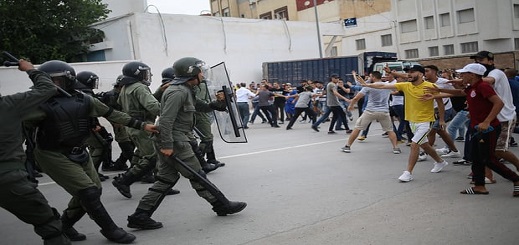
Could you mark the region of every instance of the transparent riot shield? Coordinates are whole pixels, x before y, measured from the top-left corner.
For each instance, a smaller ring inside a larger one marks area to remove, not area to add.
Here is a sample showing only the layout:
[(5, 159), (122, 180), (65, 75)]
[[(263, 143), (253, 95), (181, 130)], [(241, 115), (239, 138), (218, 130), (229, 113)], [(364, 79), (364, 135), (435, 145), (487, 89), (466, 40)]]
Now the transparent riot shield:
[(223, 91), (225, 94), (225, 98), (227, 106), (227, 111), (214, 111), (214, 114), (220, 136), (224, 142), (231, 143), (247, 143), (245, 132), (238, 109), (235, 98), (234, 89), (230, 81), (224, 61), (210, 68), (205, 75), (208, 93), (211, 97), (211, 100), (216, 100), (216, 92)]

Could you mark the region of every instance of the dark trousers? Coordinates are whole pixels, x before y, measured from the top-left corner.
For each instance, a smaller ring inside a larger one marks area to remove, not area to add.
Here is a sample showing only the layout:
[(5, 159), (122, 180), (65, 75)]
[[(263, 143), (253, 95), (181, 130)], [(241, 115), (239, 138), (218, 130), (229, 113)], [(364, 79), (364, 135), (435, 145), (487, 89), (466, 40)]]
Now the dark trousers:
[(283, 122), (285, 119), (285, 102), (278, 102), (273, 104), (274, 109), (277, 113), (276, 114), (277, 117), (275, 117), (279, 119)]
[(336, 121), (337, 123), (338, 118), (341, 118), (341, 120), (346, 130), (350, 130), (349, 129), (347, 122), (346, 115), (341, 106), (332, 106), (331, 105), (330, 110), (333, 114), (331, 122), (329, 127), (329, 131), (333, 131)]
[(267, 105), (269, 106), (260, 106), (260, 110), (264, 113), (267, 119), (271, 125), (277, 125), (277, 115), (275, 110), (273, 106), (271, 105)]
[(313, 112), (313, 109), (309, 107), (305, 108), (295, 108), (295, 113), (293, 117), (291, 117), (289, 124), (288, 123), (287, 128), (291, 128), (299, 116), (304, 112), (309, 116), (312, 122), (312, 124), (314, 124), (316, 120), (316, 114), (314, 110)]
[(489, 168), (503, 177), (509, 180), (514, 182), (519, 181), (519, 176), (515, 172), (511, 170), (497, 159), (495, 155), (495, 149), (497, 141), (497, 137), (499, 136), (501, 129), (498, 125), (493, 131), (486, 133), (474, 133), (470, 141), (471, 145), (472, 167), (473, 174), (473, 178), (476, 186), (485, 186), (485, 167), (489, 167)]
[(237, 104), (240, 115), (242, 122), (243, 127), (247, 128), (247, 124), (249, 121), (250, 113), (249, 108), (249, 104), (246, 102), (238, 102)]

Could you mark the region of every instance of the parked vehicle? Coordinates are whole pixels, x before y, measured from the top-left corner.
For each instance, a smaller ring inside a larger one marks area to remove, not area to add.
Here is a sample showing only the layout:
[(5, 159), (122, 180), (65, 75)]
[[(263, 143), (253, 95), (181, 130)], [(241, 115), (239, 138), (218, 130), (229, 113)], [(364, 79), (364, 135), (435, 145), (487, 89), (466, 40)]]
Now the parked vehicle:
[(336, 57), (287, 61), (267, 62), (263, 62), (263, 78), (267, 79), (272, 82), (290, 83), (296, 86), (303, 80), (310, 80), (327, 81), (331, 74), (339, 74), (343, 79), (352, 81), (351, 71), (354, 70), (361, 74), (366, 74), (372, 71), (375, 64), (377, 63), (397, 61), (396, 53), (382, 52), (365, 52), (356, 56)]
[(412, 67), (414, 65), (420, 65), (420, 63), (412, 61), (393, 61), (389, 62), (379, 62), (373, 65), (373, 71), (377, 71), (381, 72), (384, 77), (385, 75), (385, 73), (383, 68), (387, 65), (389, 66), (391, 70), (394, 70), (398, 72), (404, 72), (404, 69)]

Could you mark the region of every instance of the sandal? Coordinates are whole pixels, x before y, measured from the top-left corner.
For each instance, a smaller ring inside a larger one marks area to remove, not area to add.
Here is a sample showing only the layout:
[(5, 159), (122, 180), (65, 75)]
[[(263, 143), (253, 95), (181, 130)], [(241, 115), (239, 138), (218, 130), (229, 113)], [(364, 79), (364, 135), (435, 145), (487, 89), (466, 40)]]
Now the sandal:
[(514, 185), (513, 193), (513, 197), (519, 197), (519, 185)]
[[(477, 191), (473, 189), (475, 188), (471, 187), (469, 188), (468, 188), (460, 192), (461, 194), (476, 195), (487, 195), (490, 193), (487, 191), (485, 192), (481, 191)], [(517, 193), (519, 197), (519, 185), (518, 187), (518, 193)]]

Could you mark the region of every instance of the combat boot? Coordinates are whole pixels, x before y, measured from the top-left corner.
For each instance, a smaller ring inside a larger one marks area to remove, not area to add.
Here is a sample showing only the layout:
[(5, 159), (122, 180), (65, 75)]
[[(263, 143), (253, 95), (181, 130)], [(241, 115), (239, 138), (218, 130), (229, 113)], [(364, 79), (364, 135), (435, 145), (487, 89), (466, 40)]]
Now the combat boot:
[(163, 226), (161, 222), (158, 222), (152, 219), (148, 213), (148, 212), (137, 209), (135, 213), (129, 216), (128, 217), (128, 222), (127, 227), (137, 229), (149, 230), (162, 228)]
[(220, 166), (216, 164), (211, 164), (204, 161), (204, 164), (202, 165), (202, 169), (206, 174), (211, 172), (219, 168)]
[(84, 213), (81, 214), (71, 218), (69, 217), (68, 216), (66, 212), (65, 211), (61, 217), (61, 218), (63, 233), (72, 241), (81, 241), (86, 240), (86, 235), (83, 234), (78, 232), (73, 226), (84, 214)]
[(219, 216), (225, 216), (229, 214), (232, 214), (237, 213), (243, 210), (248, 205), (244, 202), (235, 202), (226, 200), (226, 202), (223, 202), (219, 200), (212, 203), (210, 204), (213, 206), (212, 210)]
[(89, 187), (78, 192), (78, 196), (82, 205), (91, 218), (101, 228), (101, 233), (109, 240), (113, 242), (126, 244), (131, 243), (137, 238), (132, 234), (127, 232), (115, 224), (103, 205), (100, 200), (101, 192), (100, 188), (94, 187)]
[(130, 186), (134, 181), (133, 182), (134, 175), (129, 172), (127, 172), (123, 174), (119, 174), (116, 178), (115, 176), (112, 182), (113, 186), (116, 187), (119, 192), (124, 196), (131, 199), (132, 195), (130, 190)]
[(126, 164), (126, 160), (124, 160), (120, 158), (118, 158), (114, 163), (112, 167), (112, 171), (124, 171), (128, 170), (128, 166)]

